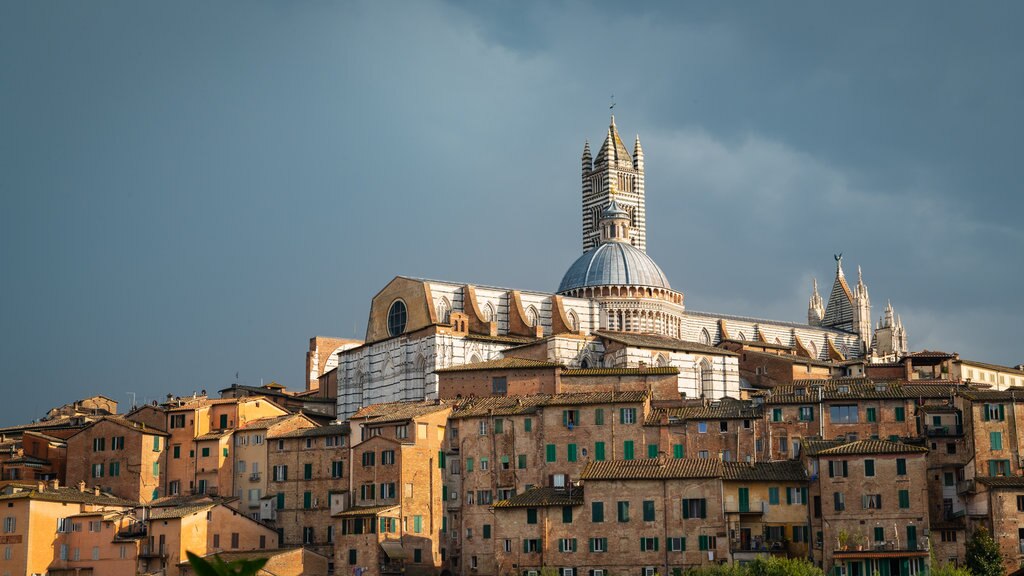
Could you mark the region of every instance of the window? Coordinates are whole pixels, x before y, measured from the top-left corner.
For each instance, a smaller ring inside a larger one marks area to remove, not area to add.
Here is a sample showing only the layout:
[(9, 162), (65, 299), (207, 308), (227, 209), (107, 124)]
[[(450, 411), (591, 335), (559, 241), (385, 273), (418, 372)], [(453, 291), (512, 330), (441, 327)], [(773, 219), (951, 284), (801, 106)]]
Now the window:
[(594, 457), (595, 461), (604, 461), (606, 458), (606, 451), (604, 442), (595, 442), (594, 453)]
[(108, 467), (109, 471), (109, 476), (120, 476), (120, 462), (110, 462)]
[(488, 433), (488, 429), (489, 425), (487, 420), (481, 420), (479, 423), (479, 435), (487, 435)]
[(1024, 511), (1024, 495), (1018, 495), (1016, 498), (1016, 502), (1017, 510), (1020, 511)]
[(3, 530), (4, 533), (14, 533), (16, 530), (16, 517), (12, 516), (4, 517)]
[(629, 501), (619, 501), (617, 504), (617, 518), (618, 522), (629, 522)]
[(315, 543), (314, 531), (314, 527), (303, 527), (303, 544), (311, 544)]
[(905, 422), (906, 411), (904, 407), (895, 407), (895, 422)]
[(772, 422), (781, 422), (783, 419), (783, 412), (781, 408), (772, 408)]
[(719, 429), (720, 433), (727, 433), (728, 431), (728, 422), (726, 421), (720, 421), (719, 425)]
[(845, 510), (845, 495), (841, 492), (834, 492), (834, 511), (841, 511)]
[(576, 552), (577, 546), (577, 540), (574, 538), (563, 538), (559, 540), (559, 552), (568, 553)]
[(396, 497), (396, 482), (383, 482), (379, 484), (380, 492), (380, 499), (392, 499)]
[(813, 421), (813, 406), (800, 406), (799, 409), (799, 421)]
[(683, 519), (700, 518), (706, 518), (706, 499), (702, 498), (693, 498), (689, 499), (683, 499), (681, 503)]
[(631, 424), (636, 423), (636, 419), (637, 413), (636, 408), (620, 408), (620, 424)]
[(484, 524), (482, 528), (482, 535), (484, 539), (490, 539), (491, 537), (491, 525), (489, 524)]
[(589, 543), (589, 547), (591, 552), (599, 553), (606, 552), (608, 549), (607, 538), (590, 538)]
[(830, 406), (830, 419), (833, 424), (839, 424), (856, 423), (859, 421), (858, 414), (858, 409), (857, 405), (838, 405), (834, 406)]
[(239, 533), (231, 533), (231, 548), (236, 550), (239, 546)]
[(499, 434), (503, 433), (503, 428), (504, 420), (500, 419), (495, 419), (493, 423), (493, 429), (495, 434)]
[(503, 377), (492, 377), (492, 395), (498, 396), (500, 395), (502, 396), (507, 394), (507, 377), (501, 376)]
[(201, 450), (201, 456), (204, 457), (209, 457), (210, 455), (210, 448), (208, 447), (203, 447)]
[(686, 537), (671, 537), (667, 539), (668, 550), (674, 552), (685, 551), (686, 547)]
[(604, 408), (596, 408), (594, 416), (594, 425), (604, 425)]
[(396, 438), (401, 439), (408, 439), (408, 425), (397, 425), (396, 428)]
[(673, 454), (673, 458), (677, 459), (681, 459), (685, 458), (685, 450), (683, 444), (675, 444), (672, 446)]
[(1005, 409), (1003, 404), (985, 404), (983, 407), (983, 420), (988, 421), (990, 420), (1005, 421)]
[(604, 522), (604, 509), (603, 502), (597, 501), (593, 501), (591, 507), (591, 521), (595, 523), (600, 523)]
[(490, 505), (493, 501), (493, 494), (491, 490), (477, 490), (477, 504), (482, 505)]
[(829, 461), (829, 477), (848, 477), (848, 462), (844, 460), (842, 461)]
[(862, 507), (865, 509), (880, 509), (882, 506), (882, 499), (880, 494), (863, 494), (862, 497)]
[(272, 468), (274, 481), (287, 481), (287, 465), (277, 465)]
[(343, 475), (343, 461), (333, 461), (331, 464), (331, 478), (341, 478)]
[(702, 450), (698, 451), (698, 458), (703, 459), (708, 459), (709, 457), (709, 451), (705, 450)]
[(361, 457), (363, 466), (366, 467), (375, 465), (375, 452), (371, 451), (367, 451), (362, 453)]
[(532, 430), (532, 418), (525, 418), (524, 421), (524, 432), (531, 432)]
[(399, 335), (405, 331), (407, 316), (407, 310), (406, 306), (402, 300), (397, 300), (392, 303), (389, 309), (387, 317), (387, 326), (389, 335), (393, 337)]
[(100, 451), (105, 451), (105, 438), (93, 438), (93, 452)]
[(541, 551), (540, 539), (523, 539), (523, 553), (536, 553)]
[(634, 460), (634, 441), (628, 440), (624, 441), (623, 452), (623, 460)]
[(485, 457), (481, 457), (479, 460), (479, 467), (480, 471), (485, 471), (489, 470), (489, 458)]
[(393, 465), (395, 462), (395, 450), (382, 450), (381, 453), (381, 465)]
[(172, 429), (185, 427), (185, 414), (179, 414), (175, 415), (170, 415), (170, 428)]
[(807, 487), (786, 487), (787, 504), (792, 505), (802, 505), (807, 503), (808, 497)]
[(769, 497), (769, 505), (780, 505), (780, 491), (779, 487), (769, 487), (768, 491)]
[(563, 426), (571, 429), (580, 423), (580, 414), (579, 410), (562, 410), (562, 418)]
[(702, 535), (698, 537), (699, 550), (713, 550), (717, 548), (717, 536), (706, 536)]
[(573, 443), (567, 444), (567, 458), (568, 462), (577, 462), (577, 445)]
[(899, 504), (899, 508), (904, 509), (910, 508), (909, 490), (899, 490), (898, 495)]
[(527, 508), (526, 512), (527, 524), (537, 524), (537, 520), (538, 516), (536, 508)]
[(423, 529), (423, 515), (414, 515), (413, 520), (413, 533), (422, 533)]
[(875, 461), (872, 459), (865, 459), (864, 462), (864, 477), (871, 477), (875, 476)]
[(989, 468), (989, 476), (1008, 476), (1010, 473), (1010, 461), (1005, 459), (1001, 460), (988, 460)]
[(643, 511), (643, 520), (646, 522), (651, 522), (655, 521), (655, 501), (645, 500), (642, 505)]
[(95, 478), (104, 477), (104, 463), (97, 463), (92, 465), (92, 477)]
[(650, 551), (658, 551), (658, 538), (646, 537), (640, 537), (640, 548), (641, 552)]
[(896, 463), (897, 475), (902, 476), (907, 475), (906, 458), (897, 458)]
[(652, 459), (657, 458), (659, 453), (659, 448), (657, 444), (649, 444), (647, 447), (647, 458)]
[(706, 433), (707, 431), (707, 422), (697, 422), (697, 432), (700, 433)]
[(1002, 437), (1001, 432), (990, 432), (990, 446), (991, 450), (1002, 450)]

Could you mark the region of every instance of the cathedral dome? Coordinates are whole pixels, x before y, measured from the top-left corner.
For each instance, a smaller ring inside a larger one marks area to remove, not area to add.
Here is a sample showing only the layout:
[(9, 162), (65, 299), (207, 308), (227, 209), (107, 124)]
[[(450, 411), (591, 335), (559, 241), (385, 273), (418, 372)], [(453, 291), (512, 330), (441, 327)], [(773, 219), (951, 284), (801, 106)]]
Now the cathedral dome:
[(628, 285), (660, 288), (671, 290), (667, 277), (654, 261), (646, 253), (626, 242), (606, 242), (586, 252), (573, 263), (564, 276), (557, 292), (562, 293), (583, 287), (604, 286), (624, 286)]

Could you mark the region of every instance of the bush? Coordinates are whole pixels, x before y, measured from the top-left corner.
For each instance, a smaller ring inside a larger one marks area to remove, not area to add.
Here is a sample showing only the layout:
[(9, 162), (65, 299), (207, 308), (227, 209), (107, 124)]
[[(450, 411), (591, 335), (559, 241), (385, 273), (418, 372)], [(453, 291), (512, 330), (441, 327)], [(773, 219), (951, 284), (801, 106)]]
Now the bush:
[(247, 560), (240, 560), (233, 562), (224, 562), (219, 556), (215, 556), (209, 561), (190, 552), (186, 552), (189, 564), (198, 576), (255, 576), (267, 562), (266, 558)]

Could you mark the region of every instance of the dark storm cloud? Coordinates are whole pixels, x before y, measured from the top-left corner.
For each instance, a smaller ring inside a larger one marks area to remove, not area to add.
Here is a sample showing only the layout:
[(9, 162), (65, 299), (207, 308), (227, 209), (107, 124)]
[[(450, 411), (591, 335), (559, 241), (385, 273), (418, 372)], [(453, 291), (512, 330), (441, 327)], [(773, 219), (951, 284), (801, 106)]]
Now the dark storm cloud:
[(550, 291), (579, 250), (579, 155), (586, 137), (597, 147), (605, 132), (611, 93), (625, 141), (640, 132), (647, 156), (650, 251), (693, 308), (797, 320), (804, 317), (811, 276), (830, 288), (833, 252), (845, 252), (849, 277), (862, 264), (877, 316), (890, 298), (909, 327), (912, 348), (946, 348), (980, 360), (1012, 364), (1024, 361), (1016, 329), (1024, 319), (1016, 302), (1024, 247), (1018, 161), (1024, 124), (1018, 3), (952, 4), (648, 4), (635, 11), (622, 3), (385, 3), (49, 4), (26, 2), (0, 6), (0, 166), (2, 267), (0, 367), (5, 389), (19, 392), (0, 409), (0, 424), (36, 417), (47, 408), (96, 391), (122, 401), (228, 386), (237, 370), (250, 385), (270, 379), (301, 388), (305, 343), (311, 335), (361, 336), (371, 296), (396, 273)]

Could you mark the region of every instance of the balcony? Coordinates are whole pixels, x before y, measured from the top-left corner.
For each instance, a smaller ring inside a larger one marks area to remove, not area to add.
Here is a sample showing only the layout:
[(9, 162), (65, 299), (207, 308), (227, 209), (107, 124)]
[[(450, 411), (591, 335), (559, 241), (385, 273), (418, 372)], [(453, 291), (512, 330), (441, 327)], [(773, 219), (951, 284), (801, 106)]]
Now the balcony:
[(148, 546), (143, 546), (139, 553), (139, 559), (166, 559), (168, 555), (166, 551), (163, 547), (156, 548), (152, 548)]
[(788, 551), (786, 542), (781, 540), (770, 540), (766, 541), (761, 538), (754, 538), (748, 541), (743, 541), (739, 539), (735, 539), (730, 542), (730, 553), (759, 553), (777, 555), (786, 555)]
[(975, 482), (972, 478), (968, 480), (962, 480), (958, 481), (957, 486), (957, 494), (960, 495), (968, 493), (972, 493), (976, 492), (976, 487)]
[(402, 561), (392, 560), (393, 561), (382, 563), (380, 565), (380, 574), (403, 574), (405, 571), (404, 563)]
[(924, 427), (926, 436), (931, 437), (960, 437), (964, 435), (963, 426), (958, 424), (959, 425), (947, 425), (941, 426), (927, 425)]
[(255, 472), (250, 474), (249, 479), (250, 482), (259, 482), (261, 478), (261, 473), (259, 472)]
[(910, 557), (927, 557), (929, 553), (929, 544), (927, 539), (912, 542), (898, 541), (876, 542), (868, 546), (859, 546), (855, 549), (850, 547), (834, 550), (833, 555), (836, 560), (851, 559), (869, 559), (873, 557), (891, 557), (895, 554)]
[(739, 503), (728, 501), (725, 502), (725, 510), (726, 514), (753, 515), (762, 515), (768, 512), (768, 502), (763, 501), (746, 503)]
[(141, 538), (147, 536), (147, 529), (145, 524), (141, 523), (133, 524), (124, 529), (119, 531), (116, 535), (116, 538), (126, 540)]

